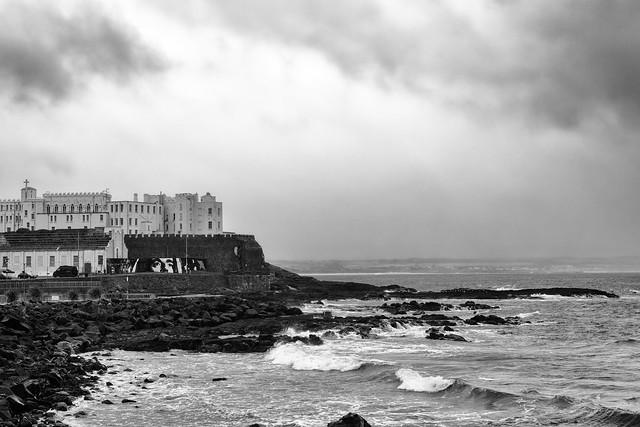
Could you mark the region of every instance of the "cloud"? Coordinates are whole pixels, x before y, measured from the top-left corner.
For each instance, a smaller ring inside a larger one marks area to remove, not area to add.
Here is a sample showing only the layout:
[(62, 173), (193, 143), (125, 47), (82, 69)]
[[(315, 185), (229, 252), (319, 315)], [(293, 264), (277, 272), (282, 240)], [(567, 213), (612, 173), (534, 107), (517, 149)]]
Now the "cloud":
[(307, 0), (249, 0), (196, 2), (193, 10), (209, 9), (216, 21), (250, 37), (316, 50), (322, 54), (347, 74), (356, 78), (371, 78), (386, 85), (397, 85), (426, 96), (501, 118), (516, 114), (523, 120), (561, 128), (575, 128), (594, 121), (608, 125), (630, 124), (636, 122), (640, 113), (640, 86), (637, 82), (640, 71), (640, 3), (630, 0), (598, 1), (508, 1), (488, 0), (481, 2), (409, 1), (403, 2), (353, 0), (336, 3)]
[(132, 30), (87, 5), (76, 7), (69, 13), (40, 2), (19, 2), (9, 1), (0, 6), (0, 90), (13, 101), (24, 102), (58, 101), (70, 97), (72, 93), (85, 85), (90, 77), (99, 76), (122, 83), (140, 74), (162, 71), (166, 66), (165, 61), (155, 52), (141, 43)]

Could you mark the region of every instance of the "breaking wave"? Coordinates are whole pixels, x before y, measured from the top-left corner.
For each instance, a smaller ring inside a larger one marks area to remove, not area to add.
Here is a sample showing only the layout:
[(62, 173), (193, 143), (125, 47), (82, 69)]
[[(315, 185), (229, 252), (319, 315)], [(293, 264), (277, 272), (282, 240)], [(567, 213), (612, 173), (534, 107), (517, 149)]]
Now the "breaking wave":
[(270, 361), (274, 364), (289, 366), (295, 370), (341, 371), (343, 372), (357, 370), (367, 363), (353, 356), (339, 356), (317, 346), (307, 346), (299, 342), (276, 345), (265, 355), (265, 360)]
[(424, 377), (417, 372), (410, 369), (403, 368), (396, 371), (396, 376), (401, 382), (397, 389), (420, 392), (427, 392), (431, 393), (444, 390), (451, 386), (454, 382), (453, 380), (447, 379), (440, 376), (430, 376)]

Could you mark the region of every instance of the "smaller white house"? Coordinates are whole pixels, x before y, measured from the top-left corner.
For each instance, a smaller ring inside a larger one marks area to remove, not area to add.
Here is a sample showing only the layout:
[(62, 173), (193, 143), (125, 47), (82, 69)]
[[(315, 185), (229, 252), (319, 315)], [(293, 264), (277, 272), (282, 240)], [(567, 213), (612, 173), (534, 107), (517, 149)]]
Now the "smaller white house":
[(31, 231), (24, 228), (14, 232), (0, 233), (0, 266), (14, 271), (18, 273), (24, 271), (33, 276), (51, 276), (58, 267), (64, 265), (75, 265), (81, 273), (103, 273), (106, 268), (106, 257), (111, 238), (106, 234), (102, 228), (84, 229), (39, 230)]

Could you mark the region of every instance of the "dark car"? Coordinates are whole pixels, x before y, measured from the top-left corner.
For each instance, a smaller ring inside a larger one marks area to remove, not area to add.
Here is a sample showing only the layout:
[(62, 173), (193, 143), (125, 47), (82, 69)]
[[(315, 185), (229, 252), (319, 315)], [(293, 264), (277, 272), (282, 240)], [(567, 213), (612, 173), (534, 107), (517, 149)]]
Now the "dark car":
[(60, 266), (54, 271), (53, 276), (54, 277), (77, 277), (78, 275), (78, 268), (75, 266)]
[(17, 275), (18, 279), (25, 279), (34, 278), (35, 276), (30, 275), (24, 271), (23, 271)]

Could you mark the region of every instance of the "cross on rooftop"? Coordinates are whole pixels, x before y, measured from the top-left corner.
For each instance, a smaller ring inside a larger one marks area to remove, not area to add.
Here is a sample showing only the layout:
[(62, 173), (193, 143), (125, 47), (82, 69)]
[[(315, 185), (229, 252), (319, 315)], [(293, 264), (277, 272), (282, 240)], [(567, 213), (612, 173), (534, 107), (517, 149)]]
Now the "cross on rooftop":
[(28, 187), (29, 181), (28, 179), (25, 179), (24, 184), (25, 182), (25, 188)]

